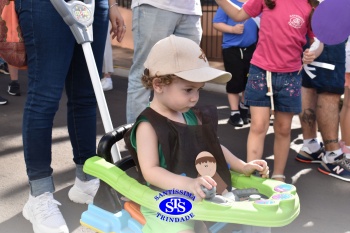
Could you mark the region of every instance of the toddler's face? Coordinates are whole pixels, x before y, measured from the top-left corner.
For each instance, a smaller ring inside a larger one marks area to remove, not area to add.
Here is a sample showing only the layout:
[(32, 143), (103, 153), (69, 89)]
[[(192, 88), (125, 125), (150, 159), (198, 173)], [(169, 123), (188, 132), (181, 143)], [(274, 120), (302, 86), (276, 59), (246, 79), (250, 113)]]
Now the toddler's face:
[(174, 79), (170, 85), (164, 86), (164, 95), (163, 96), (169, 107), (176, 111), (185, 112), (189, 111), (188, 110), (196, 105), (199, 99), (199, 92), (203, 87), (205, 83), (201, 82), (200, 83), (187, 81), (180, 78), (174, 78)]

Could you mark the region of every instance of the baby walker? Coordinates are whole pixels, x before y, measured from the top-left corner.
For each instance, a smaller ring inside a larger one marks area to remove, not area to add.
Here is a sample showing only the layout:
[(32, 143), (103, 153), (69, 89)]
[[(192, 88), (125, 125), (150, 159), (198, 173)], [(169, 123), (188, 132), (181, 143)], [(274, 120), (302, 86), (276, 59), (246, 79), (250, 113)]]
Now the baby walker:
[[(82, 45), (102, 119), (106, 133), (99, 142), (97, 155), (87, 160), (84, 166), (85, 172), (100, 179), (101, 183), (93, 204), (88, 205), (88, 210), (81, 215), (81, 224), (97, 232), (112, 233), (141, 233), (145, 220), (140, 211), (140, 206), (146, 207), (156, 212), (161, 212), (160, 207), (167, 197), (159, 191), (154, 190), (138, 181), (137, 177), (140, 175), (131, 156), (121, 157), (116, 142), (122, 139), (127, 130), (131, 128), (131, 124), (113, 128), (90, 44), (93, 40), (92, 35), (92, 26), (94, 11), (94, 0), (79, 1), (75, 0), (68, 2), (61, 0), (51, 0), (53, 5), (71, 29), (78, 43)], [(230, 201), (216, 196), (210, 197), (210, 191), (206, 200), (192, 202), (188, 205), (190, 212), (189, 216), (196, 220), (201, 220), (214, 223), (209, 229), (212, 233), (219, 232), (228, 223), (233, 223), (264, 227), (277, 227), (284, 226), (290, 223), (299, 215), (300, 209), (299, 199), (295, 186), (274, 180), (261, 178), (253, 175), (249, 177), (231, 171), (231, 178), (232, 186), (236, 188), (233, 192), (235, 200)], [(169, 219), (177, 219), (170, 216)]]
[[(84, 166), (84, 171), (101, 179), (101, 186), (96, 195), (94, 203), (89, 205), (88, 210), (83, 213), (81, 217), (81, 224), (98, 232), (113, 233), (142, 233), (142, 225), (146, 222), (140, 211), (140, 205), (160, 213), (160, 201), (155, 198), (162, 196), (159, 191), (155, 191), (147, 186), (140, 183), (137, 179), (139, 174), (135, 169), (135, 164), (131, 156), (127, 156), (113, 164), (110, 149), (113, 144), (122, 139), (127, 130), (131, 128), (131, 124), (121, 126), (103, 136), (100, 141), (98, 147), (98, 155), (87, 160)], [(205, 200), (193, 202), (191, 211), (194, 215), (193, 219), (213, 222), (217, 222), (211, 226), (209, 230), (213, 233), (219, 232), (228, 223), (234, 223), (254, 226), (269, 227), (279, 227), (284, 226), (290, 223), (299, 215), (300, 209), (300, 204), (298, 195), (295, 186), (271, 179), (264, 179), (254, 175), (247, 177), (241, 174), (231, 172), (231, 176), (232, 186), (236, 188), (233, 192), (236, 201), (223, 201), (219, 198), (209, 198)]]

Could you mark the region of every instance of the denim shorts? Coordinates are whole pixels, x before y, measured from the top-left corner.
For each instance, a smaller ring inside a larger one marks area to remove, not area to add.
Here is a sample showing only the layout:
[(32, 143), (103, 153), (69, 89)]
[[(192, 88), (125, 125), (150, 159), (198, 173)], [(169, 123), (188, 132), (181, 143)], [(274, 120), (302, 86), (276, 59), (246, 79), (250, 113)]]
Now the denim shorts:
[[(294, 72), (280, 73), (272, 72), (271, 78), (272, 80), (272, 85), (274, 105), (274, 110), (282, 112), (289, 112), (297, 114), (301, 113), (301, 75), (298, 75), (298, 71)], [(266, 96), (267, 90), (266, 75), (266, 71), (252, 64), (250, 67), (248, 79), (245, 91), (245, 105), (253, 106), (270, 107), (271, 105), (270, 96)]]
[[(303, 70), (302, 75), (302, 86), (308, 88), (312, 88), (316, 89), (316, 92), (319, 93), (327, 92), (335, 94), (344, 94), (345, 70), (345, 42), (339, 44), (330, 46), (331, 45), (325, 45), (323, 51), (319, 57), (315, 61), (327, 63), (335, 65), (335, 70), (324, 69), (326, 68), (315, 67), (315, 71), (310, 72), (317, 76), (312, 79)], [(310, 68), (315, 66), (309, 65)]]

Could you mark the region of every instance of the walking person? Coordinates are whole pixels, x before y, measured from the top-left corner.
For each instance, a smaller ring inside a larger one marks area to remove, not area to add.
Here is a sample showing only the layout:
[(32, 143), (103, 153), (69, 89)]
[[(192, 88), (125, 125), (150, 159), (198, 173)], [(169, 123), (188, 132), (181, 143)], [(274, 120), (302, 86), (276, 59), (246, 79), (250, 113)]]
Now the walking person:
[[(99, 180), (83, 172), (83, 166), (86, 160), (96, 154), (96, 99), (83, 51), (82, 46), (78, 44), (72, 32), (50, 1), (34, 0), (16, 0), (15, 5), (18, 12), (19, 22), (24, 38), (27, 56), (28, 72), (28, 90), (24, 110), (22, 131), (24, 156), (29, 183), (30, 191), (28, 200), (23, 208), (23, 216), (32, 223), (34, 233), (69, 233), (68, 227), (58, 207), (59, 203), (55, 199), (53, 194), (55, 190), (52, 174), (53, 170), (51, 166), (52, 156), (51, 152), (53, 123), (64, 88), (68, 99), (67, 104), (67, 126), (72, 146), (73, 160), (76, 166), (75, 183), (68, 193), (70, 201), (81, 203), (91, 203), (99, 186)], [(98, 71), (102, 74), (102, 65), (109, 18), (112, 24), (112, 37), (119, 41), (123, 39), (126, 28), (115, 1), (111, 0), (95, 1), (94, 9), (93, 34), (94, 40), (91, 44)]]

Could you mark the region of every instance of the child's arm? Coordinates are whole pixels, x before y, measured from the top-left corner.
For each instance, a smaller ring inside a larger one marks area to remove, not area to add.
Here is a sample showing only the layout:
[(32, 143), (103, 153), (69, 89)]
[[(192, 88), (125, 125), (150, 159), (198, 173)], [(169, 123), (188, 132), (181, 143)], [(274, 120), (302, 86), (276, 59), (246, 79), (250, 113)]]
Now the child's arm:
[(149, 122), (141, 122), (138, 126), (136, 131), (137, 153), (138, 158), (140, 166), (144, 179), (151, 184), (162, 189), (166, 190), (176, 188), (174, 189), (184, 190), (192, 193), (198, 197), (205, 198), (205, 194), (202, 190), (200, 186), (202, 185), (209, 189), (213, 188), (211, 186), (216, 186), (216, 182), (212, 178), (208, 176), (199, 177), (195, 179), (175, 174), (161, 167), (159, 163), (158, 146), (158, 141), (157, 136), (153, 128)]
[(224, 23), (213, 23), (213, 27), (217, 30), (221, 32), (227, 33), (238, 34), (242, 34), (244, 29), (244, 24), (241, 23), (234, 26), (229, 25)]
[(264, 178), (268, 178), (269, 172), (269, 168), (267, 165), (266, 161), (262, 160), (254, 160), (248, 163), (245, 162), (238, 158), (233, 154), (225, 147), (222, 144), (221, 147), (227, 163), (229, 163), (230, 167), (231, 170), (236, 172), (241, 173), (247, 176), (251, 175), (253, 172), (257, 170)]
[(230, 1), (226, 0), (216, 0), (217, 4), (223, 9), (228, 16), (237, 22), (241, 22), (250, 18), (250, 17), (245, 11), (234, 4)]

